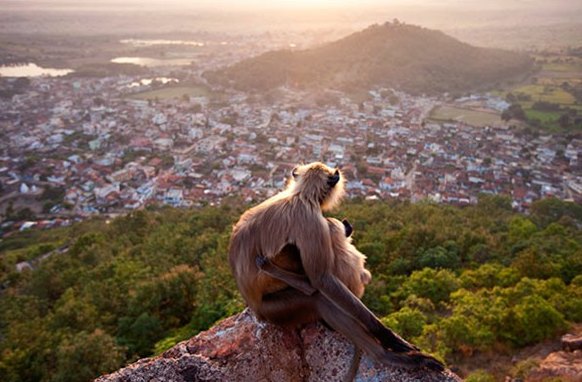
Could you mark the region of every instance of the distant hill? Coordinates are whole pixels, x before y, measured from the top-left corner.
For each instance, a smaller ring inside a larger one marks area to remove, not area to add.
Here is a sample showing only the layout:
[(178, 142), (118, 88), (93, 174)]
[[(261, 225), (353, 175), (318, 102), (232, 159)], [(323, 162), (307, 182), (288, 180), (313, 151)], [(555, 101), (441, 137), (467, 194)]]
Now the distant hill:
[(299, 87), (323, 86), (340, 89), (367, 88), (373, 85), (392, 87), (412, 93), (433, 93), (467, 91), (523, 74), (531, 68), (533, 62), (527, 55), (496, 49), (474, 47), (437, 31), (415, 26), (396, 23), (387, 23), (383, 25), (374, 25), (335, 42), (329, 43), (313, 49), (297, 51), (284, 50), (268, 52), (259, 56), (242, 61), (224, 70), (207, 73), (209, 80), (247, 90), (266, 90), (286, 84)]

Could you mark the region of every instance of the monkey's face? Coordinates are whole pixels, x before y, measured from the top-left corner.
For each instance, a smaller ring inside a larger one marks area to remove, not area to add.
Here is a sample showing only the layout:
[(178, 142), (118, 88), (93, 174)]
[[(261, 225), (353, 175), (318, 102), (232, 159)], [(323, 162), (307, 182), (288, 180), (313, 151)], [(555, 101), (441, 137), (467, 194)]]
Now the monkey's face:
[(294, 191), (312, 200), (316, 200), (320, 205), (323, 210), (328, 210), (334, 208), (344, 194), (344, 180), (340, 171), (329, 167), (322, 163), (315, 162), (308, 164), (295, 167), (292, 173), (293, 177), (290, 186)]
[(338, 240), (343, 237), (348, 243), (352, 242), (351, 236), (353, 232), (353, 228), (349, 222), (345, 219), (341, 221), (334, 218), (329, 217), (327, 218), (329, 225), (330, 231), (332, 236), (332, 240)]

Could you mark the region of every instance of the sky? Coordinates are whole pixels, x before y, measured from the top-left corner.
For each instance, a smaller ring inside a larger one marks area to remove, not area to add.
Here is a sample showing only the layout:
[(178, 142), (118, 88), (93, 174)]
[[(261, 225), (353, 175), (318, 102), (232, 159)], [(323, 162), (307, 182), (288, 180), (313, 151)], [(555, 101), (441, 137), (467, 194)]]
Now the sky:
[[(229, 28), (239, 31), (252, 30), (274, 31), (302, 28), (337, 28), (347, 32), (359, 30), (375, 23), (382, 23), (396, 19), (403, 22), (452, 33), (470, 30), (493, 28), (534, 28), (570, 24), (580, 25), (579, 32), (574, 30), (569, 33), (574, 36), (579, 33), (582, 46), (582, 0), (122, 0), (0, 0), (0, 31), (23, 31), (31, 25), (38, 25), (34, 30), (49, 33), (121, 32), (125, 26), (141, 24), (136, 30), (150, 29), (156, 25), (163, 32), (198, 30), (213, 30)], [(108, 27), (102, 28), (106, 22)]]
[(87, 9), (128, 8), (142, 9), (153, 8), (171, 11), (184, 9), (195, 10), (211, 10), (228, 12), (235, 11), (248, 11), (252, 12), (276, 10), (319, 10), (323, 9), (334, 10), (348, 9), (357, 10), (393, 10), (397, 12), (416, 12), (420, 13), (453, 11), (476, 12), (483, 10), (505, 12), (514, 12), (523, 10), (530, 11), (542, 10), (551, 14), (557, 12), (570, 13), (577, 16), (582, 16), (582, 0), (576, 0), (122, 0), (0, 0), (0, 8), (8, 9), (13, 7), (38, 8), (83, 8)]
[(551, 8), (564, 8), (575, 7), (582, 8), (582, 2), (578, 0), (449, 0), (122, 0), (0, 0), (0, 5), (5, 4), (64, 4), (78, 6), (78, 7), (108, 5), (119, 6), (152, 4), (168, 8), (186, 6), (190, 8), (238, 9), (295, 8), (317, 8), (326, 7), (330, 8), (351, 7), (379, 7), (398, 6), (427, 8), (442, 7), (455, 7), (469, 9), (497, 8), (501, 9), (546, 7)]

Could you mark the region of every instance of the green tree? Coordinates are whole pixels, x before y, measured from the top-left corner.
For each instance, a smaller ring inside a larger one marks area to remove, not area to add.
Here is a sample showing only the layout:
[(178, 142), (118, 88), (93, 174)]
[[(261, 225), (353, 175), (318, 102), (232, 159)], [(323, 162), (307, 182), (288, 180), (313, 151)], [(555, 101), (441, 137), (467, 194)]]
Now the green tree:
[(452, 349), (457, 349), (467, 356), (471, 356), (475, 350), (485, 350), (491, 348), (495, 338), (489, 326), (485, 323), (475, 316), (459, 315), (455, 314), (450, 317), (445, 318), (439, 323), (439, 327), (442, 328), (447, 346)]
[(460, 283), (463, 288), (473, 290), (481, 288), (492, 288), (496, 286), (507, 287), (514, 285), (519, 281), (520, 277), (516, 269), (509, 267), (504, 267), (503, 265), (496, 263), (487, 263), (474, 270), (470, 269), (463, 272), (460, 277)]
[(514, 119), (522, 121), (526, 120), (525, 112), (523, 110), (520, 104), (516, 103), (514, 103), (507, 109), (502, 112), (501, 117), (502, 120), (507, 121)]
[(54, 375), (51, 380), (57, 382), (68, 382), (89, 381), (99, 376), (115, 370), (122, 366), (124, 359), (124, 349), (116, 344), (114, 338), (98, 328), (92, 332), (88, 332), (82, 331), (72, 335), (66, 335), (56, 350), (56, 369)]
[(479, 194), (477, 206), (480, 212), (482, 212), (491, 216), (498, 216), (501, 214), (506, 214), (512, 212), (511, 198), (509, 196), (503, 195)]
[(572, 202), (563, 201), (556, 198), (545, 198), (532, 203), (531, 214), (532, 221), (534, 221), (539, 227), (544, 228), (550, 224), (557, 222), (562, 218), (566, 216), (571, 218), (578, 222), (582, 222), (582, 206)]
[(529, 220), (521, 216), (517, 216), (510, 220), (508, 234), (508, 241), (511, 245), (515, 245), (519, 243), (526, 242), (538, 231), (536, 225)]
[(465, 380), (467, 382), (495, 382), (496, 380), (492, 375), (483, 370), (477, 370), (469, 375)]
[(405, 338), (413, 338), (421, 335), (424, 327), (427, 322), (427, 317), (421, 311), (405, 306), (397, 312), (392, 313), (386, 317), (382, 318), (382, 322), (387, 326)]
[(136, 315), (146, 313), (151, 314), (158, 318), (164, 328), (173, 328), (180, 327), (188, 323), (197, 306), (196, 298), (199, 281), (203, 276), (197, 269), (184, 265), (180, 265), (173, 268), (167, 273), (161, 275), (151, 282), (146, 282), (136, 287), (129, 302), (129, 314)]
[(134, 320), (129, 317), (125, 317), (120, 320), (119, 331), (117, 338), (120, 344), (127, 347), (130, 354), (142, 357), (151, 355), (154, 349), (154, 344), (164, 336), (162, 325), (159, 319), (150, 315), (149, 313), (145, 312)]
[(512, 263), (512, 267), (516, 269), (520, 274), (521, 277), (538, 278), (546, 279), (555, 276), (559, 276), (561, 271), (560, 269), (560, 265), (553, 261), (552, 258), (542, 253), (535, 247), (528, 247), (520, 252), (516, 257)]
[(67, 330), (90, 331), (96, 328), (100, 321), (100, 315), (96, 307), (90, 303), (79, 298), (73, 289), (69, 288), (61, 297), (54, 308), (54, 315), (52, 319), (52, 325), (56, 328), (66, 328)]
[(512, 342), (520, 346), (532, 344), (548, 339), (567, 328), (567, 324), (563, 315), (554, 308), (549, 302), (537, 295), (526, 296), (523, 301), (514, 306), (511, 323), (514, 330), (512, 338)]
[(450, 271), (445, 269), (437, 270), (426, 268), (422, 270), (413, 272), (410, 276), (404, 283), (401, 289), (396, 293), (404, 300), (408, 296), (413, 294), (417, 296), (429, 299), (436, 305), (441, 302), (445, 302), (449, 300), (451, 293), (459, 288), (459, 282), (455, 275)]
[(458, 250), (448, 250), (440, 246), (437, 246), (423, 252), (419, 257), (418, 261), (420, 266), (424, 268), (425, 267), (436, 269), (446, 268), (451, 269), (455, 269), (458, 265), (460, 260)]

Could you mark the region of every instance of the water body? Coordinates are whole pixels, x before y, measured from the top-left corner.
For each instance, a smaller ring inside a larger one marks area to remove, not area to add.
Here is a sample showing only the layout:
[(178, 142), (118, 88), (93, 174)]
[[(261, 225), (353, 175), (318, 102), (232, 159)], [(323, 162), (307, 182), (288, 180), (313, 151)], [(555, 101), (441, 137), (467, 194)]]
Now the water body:
[(38, 77), (43, 76), (54, 77), (63, 76), (73, 72), (75, 70), (69, 69), (64, 69), (44, 68), (37, 65), (33, 63), (22, 64), (24, 65), (10, 66), (0, 66), (0, 76), (5, 77)]
[(190, 65), (193, 60), (191, 59), (159, 59), (143, 57), (118, 57), (111, 60), (112, 63), (133, 64), (148, 67), (178, 66), (185, 66)]
[(159, 83), (166, 84), (171, 82), (178, 83), (179, 81), (180, 80), (173, 78), (161, 77), (158, 77), (154, 78), (142, 79), (138, 81), (135, 81), (129, 84), (128, 87), (134, 87), (145, 86), (149, 85), (154, 81), (161, 82)]
[(206, 44), (203, 42), (188, 40), (174, 40), (154, 39), (150, 40), (138, 39), (125, 39), (120, 41), (121, 43), (130, 45), (139, 46), (143, 46), (166, 45), (180, 45), (193, 46), (204, 47)]

